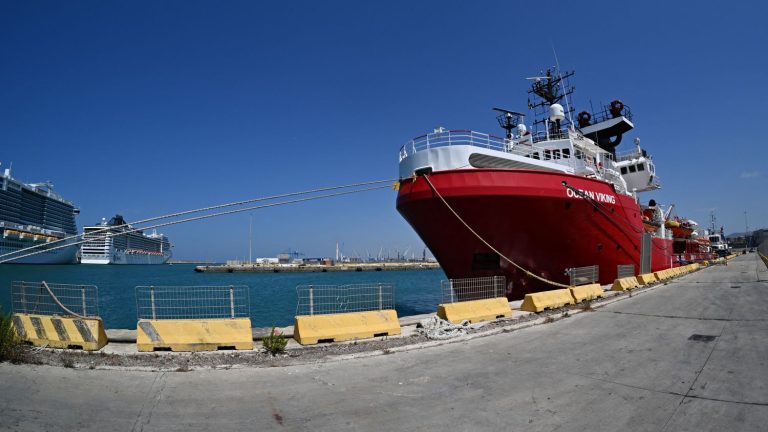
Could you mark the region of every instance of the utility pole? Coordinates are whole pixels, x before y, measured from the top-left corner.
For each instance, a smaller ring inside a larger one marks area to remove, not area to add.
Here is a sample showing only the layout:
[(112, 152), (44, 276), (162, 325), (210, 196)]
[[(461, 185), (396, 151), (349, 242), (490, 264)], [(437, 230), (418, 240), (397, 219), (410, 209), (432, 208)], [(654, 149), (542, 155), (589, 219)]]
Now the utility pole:
[(748, 237), (749, 230), (748, 225), (747, 212), (745, 209), (744, 213), (745, 219), (745, 248), (749, 248), (749, 244), (751, 237)]

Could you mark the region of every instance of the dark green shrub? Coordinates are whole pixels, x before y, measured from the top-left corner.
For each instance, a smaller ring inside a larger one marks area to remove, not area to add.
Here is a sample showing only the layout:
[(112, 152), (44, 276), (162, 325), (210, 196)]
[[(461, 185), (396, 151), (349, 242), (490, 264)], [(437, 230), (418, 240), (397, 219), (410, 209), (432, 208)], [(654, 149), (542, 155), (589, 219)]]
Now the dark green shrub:
[(262, 340), (263, 345), (270, 353), (275, 354), (283, 352), (288, 343), (288, 339), (280, 332), (279, 333), (273, 325), (270, 335), (266, 337)]
[(0, 362), (6, 361), (17, 362), (21, 360), (23, 349), (22, 342), (13, 326), (12, 315), (3, 313), (2, 309), (0, 309)]

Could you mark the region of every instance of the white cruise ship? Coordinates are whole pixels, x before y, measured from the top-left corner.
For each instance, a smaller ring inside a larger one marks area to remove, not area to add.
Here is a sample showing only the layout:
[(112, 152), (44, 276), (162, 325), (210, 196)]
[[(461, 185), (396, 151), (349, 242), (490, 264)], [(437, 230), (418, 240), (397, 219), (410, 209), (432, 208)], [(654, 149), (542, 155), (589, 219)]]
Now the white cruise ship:
[[(13, 178), (10, 169), (5, 169), (0, 176), (0, 262), (11, 264), (72, 264), (76, 262), (77, 244), (75, 244), (77, 232), (75, 218), (79, 211), (72, 202), (67, 201), (53, 191), (52, 183), (36, 183), (26, 184)], [(64, 242), (58, 241), (67, 238)]]
[(172, 256), (171, 245), (165, 235), (154, 233), (146, 234), (126, 223), (122, 216), (116, 215), (108, 221), (103, 218), (101, 223), (93, 226), (84, 227), (84, 242), (81, 247), (81, 264), (165, 264)]

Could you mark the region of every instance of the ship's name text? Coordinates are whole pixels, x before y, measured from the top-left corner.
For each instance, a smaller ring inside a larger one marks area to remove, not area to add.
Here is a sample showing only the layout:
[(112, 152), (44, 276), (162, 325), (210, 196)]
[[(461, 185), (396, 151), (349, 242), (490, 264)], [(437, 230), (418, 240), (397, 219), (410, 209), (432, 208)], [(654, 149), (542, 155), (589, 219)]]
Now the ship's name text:
[(572, 188), (567, 188), (566, 191), (567, 196), (571, 198), (576, 198), (583, 199), (582, 194), (596, 201), (605, 203), (616, 204), (616, 197), (613, 195), (585, 190), (579, 190), (578, 189), (579, 193), (575, 192)]

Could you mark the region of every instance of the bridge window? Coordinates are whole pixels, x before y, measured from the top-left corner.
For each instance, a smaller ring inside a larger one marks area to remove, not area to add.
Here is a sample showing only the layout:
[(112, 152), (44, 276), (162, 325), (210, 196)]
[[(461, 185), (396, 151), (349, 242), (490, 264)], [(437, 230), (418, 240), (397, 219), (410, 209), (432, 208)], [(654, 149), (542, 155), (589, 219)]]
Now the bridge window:
[(623, 166), (621, 168), (621, 174), (624, 175), (628, 173), (627, 167)]
[(635, 165), (629, 165), (629, 172), (631, 173), (635, 173), (637, 170)]
[(553, 158), (556, 159), (561, 159), (561, 153), (560, 149), (556, 149), (554, 150), (553, 151)]
[(535, 159), (540, 160), (539, 152), (533, 152), (532, 154), (532, 158)]
[(567, 149), (562, 149), (562, 157), (565, 158), (570, 158), (570, 149), (565, 148)]
[(552, 158), (551, 154), (551, 150), (544, 150), (543, 152), (544, 156), (544, 160), (550, 160)]
[(644, 171), (645, 169), (644, 163), (640, 163), (639, 165), (638, 163), (637, 170), (640, 171)]

